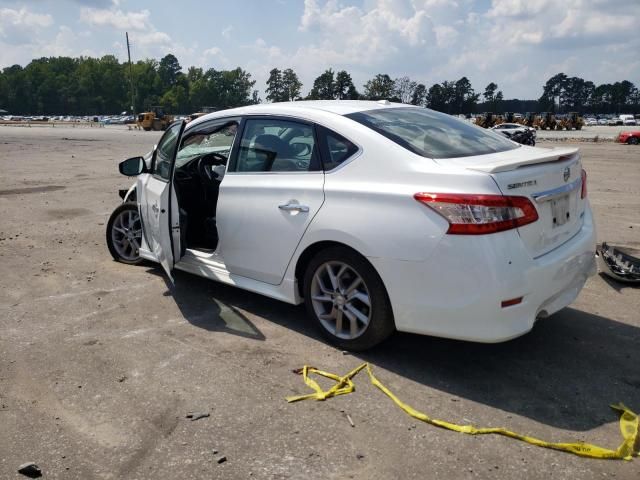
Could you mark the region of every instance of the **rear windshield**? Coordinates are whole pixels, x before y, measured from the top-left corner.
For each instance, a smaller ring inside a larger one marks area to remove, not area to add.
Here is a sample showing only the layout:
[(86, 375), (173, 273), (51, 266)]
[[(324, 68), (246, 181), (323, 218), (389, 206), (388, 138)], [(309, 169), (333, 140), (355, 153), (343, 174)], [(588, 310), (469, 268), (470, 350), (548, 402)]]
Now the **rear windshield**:
[(508, 140), (500, 134), (488, 131), (446, 114), (423, 108), (399, 107), (401, 108), (379, 109), (353, 113), (346, 116), (364, 125), (381, 134), (405, 148), (419, 155), (437, 159), (461, 157), (501, 152), (518, 148), (518, 145)]

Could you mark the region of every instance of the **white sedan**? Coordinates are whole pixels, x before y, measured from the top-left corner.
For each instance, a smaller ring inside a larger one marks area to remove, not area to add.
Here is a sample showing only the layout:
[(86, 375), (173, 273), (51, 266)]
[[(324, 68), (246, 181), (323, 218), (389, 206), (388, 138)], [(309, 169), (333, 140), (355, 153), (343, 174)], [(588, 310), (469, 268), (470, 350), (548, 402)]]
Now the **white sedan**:
[(170, 277), (174, 268), (294, 304), (305, 303), (309, 315), (328, 339), (344, 349), (362, 350), (379, 343), (396, 330), (481, 342), (505, 341), (529, 332), (538, 318), (549, 316), (573, 302), (590, 274), (594, 274), (595, 231), (580, 156), (576, 148), (545, 149), (522, 146), (496, 134), (450, 116), (427, 109), (386, 102), (322, 101), (255, 105), (207, 114), (186, 125), (183, 121), (171, 124), (149, 156), (129, 158), (120, 164), (121, 174), (138, 177), (134, 186), (121, 193), (124, 201), (113, 213), (107, 227), (107, 243), (114, 259), (133, 264), (145, 259), (160, 263)]
[(502, 133), (506, 133), (511, 135), (517, 132), (521, 132), (528, 131), (532, 133), (535, 138), (536, 134), (536, 129), (532, 127), (527, 127), (529, 126), (513, 123), (502, 123), (491, 127), (492, 130), (496, 130)]

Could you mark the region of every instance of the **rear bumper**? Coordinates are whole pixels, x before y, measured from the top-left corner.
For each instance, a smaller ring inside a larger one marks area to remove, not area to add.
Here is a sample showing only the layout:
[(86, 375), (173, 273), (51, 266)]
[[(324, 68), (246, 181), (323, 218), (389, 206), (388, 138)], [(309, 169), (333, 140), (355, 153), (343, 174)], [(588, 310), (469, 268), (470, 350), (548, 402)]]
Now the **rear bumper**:
[[(377, 258), (369, 259), (382, 277), (390, 297), (397, 329), (403, 331), (471, 341), (491, 343), (505, 341), (519, 336), (531, 330), (537, 318), (550, 315), (572, 303), (578, 295), (587, 279), (596, 272), (595, 257), (595, 231), (591, 209), (587, 207), (582, 228), (575, 236), (556, 249), (536, 259), (532, 258), (515, 230), (471, 238), (466, 236), (445, 235), (428, 260), (421, 262), (407, 262)], [(501, 301), (523, 297), (521, 304), (501, 308)]]

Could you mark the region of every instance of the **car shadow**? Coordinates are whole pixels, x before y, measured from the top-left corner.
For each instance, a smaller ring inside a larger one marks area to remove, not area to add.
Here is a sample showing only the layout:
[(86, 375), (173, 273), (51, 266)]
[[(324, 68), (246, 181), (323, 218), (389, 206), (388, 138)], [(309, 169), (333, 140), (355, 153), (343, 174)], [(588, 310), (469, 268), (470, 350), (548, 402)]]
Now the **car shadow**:
[(617, 281), (616, 279), (612, 278), (603, 272), (599, 272), (599, 276), (604, 281), (613, 289), (619, 293), (623, 290), (628, 288), (635, 289), (640, 288), (640, 283), (633, 283), (629, 282), (629, 283)]
[[(529, 334), (508, 342), (497, 344), (481, 344), (402, 333), (397, 333), (374, 349), (353, 355), (354, 357), (450, 395), (493, 407), (555, 427), (576, 431), (586, 431), (616, 420), (608, 408), (609, 404), (622, 402), (635, 411), (640, 410), (640, 328), (571, 308), (566, 308), (549, 318), (540, 320)], [(294, 306), (182, 272), (176, 272), (176, 286), (167, 282), (168, 290), (186, 319), (195, 326), (211, 331), (219, 331), (238, 335), (255, 340), (265, 340), (264, 336), (240, 310), (256, 315), (304, 335), (321, 341), (321, 336), (301, 306)], [(151, 273), (165, 276), (160, 268), (154, 268)]]
[(160, 268), (152, 267), (146, 272), (163, 277), (167, 290), (163, 295), (173, 297), (177, 306), (185, 319), (194, 326), (213, 332), (218, 331), (254, 340), (264, 341), (265, 337), (262, 333), (238, 308), (236, 303), (226, 301), (223, 295), (219, 296), (219, 288), (220, 284), (182, 272), (174, 272), (175, 284), (170, 282), (164, 271)]

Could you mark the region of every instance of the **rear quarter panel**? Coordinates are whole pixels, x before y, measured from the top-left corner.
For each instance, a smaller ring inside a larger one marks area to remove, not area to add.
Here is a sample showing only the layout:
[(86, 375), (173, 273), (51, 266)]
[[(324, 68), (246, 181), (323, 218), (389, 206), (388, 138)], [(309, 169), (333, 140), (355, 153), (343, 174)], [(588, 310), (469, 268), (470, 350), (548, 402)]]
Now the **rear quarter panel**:
[(330, 240), (346, 244), (366, 257), (385, 258), (417, 262), (425, 261), (436, 249), (448, 227), (448, 222), (429, 208), (416, 201), (412, 196), (419, 192), (462, 192), (496, 194), (501, 192), (487, 173), (467, 170), (459, 167), (448, 167), (412, 153), (377, 133), (349, 120), (354, 126), (347, 129), (336, 130), (358, 145), (361, 150), (352, 159), (325, 175), (325, 202), (308, 229), (297, 250), (292, 263), (294, 267), (298, 257), (308, 246), (317, 242)]

